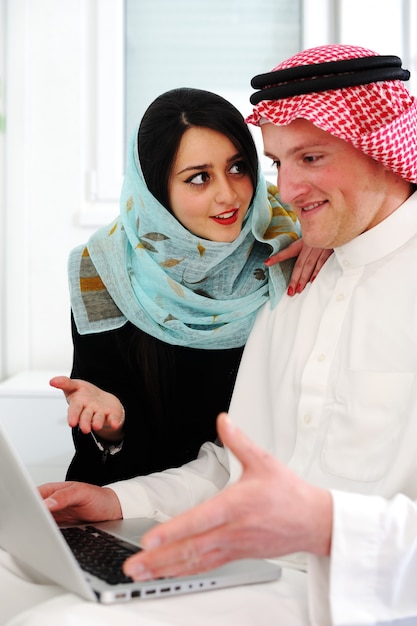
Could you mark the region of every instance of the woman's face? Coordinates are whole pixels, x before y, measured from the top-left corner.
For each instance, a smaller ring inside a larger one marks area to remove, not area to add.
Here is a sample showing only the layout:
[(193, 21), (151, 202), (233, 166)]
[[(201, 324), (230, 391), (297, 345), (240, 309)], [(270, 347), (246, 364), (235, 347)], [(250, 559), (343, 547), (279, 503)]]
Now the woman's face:
[(224, 135), (216, 131), (202, 127), (191, 127), (184, 133), (169, 177), (168, 188), (171, 210), (184, 227), (196, 235), (209, 240), (223, 242), (232, 242), (237, 238), (241, 231), (243, 221), (249, 207), (254, 191), (248, 168), (233, 143)]

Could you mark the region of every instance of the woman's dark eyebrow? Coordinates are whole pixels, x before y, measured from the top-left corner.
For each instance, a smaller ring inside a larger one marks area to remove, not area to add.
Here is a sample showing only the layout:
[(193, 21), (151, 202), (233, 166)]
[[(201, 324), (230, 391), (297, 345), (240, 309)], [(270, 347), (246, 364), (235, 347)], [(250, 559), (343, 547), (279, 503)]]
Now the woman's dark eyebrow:
[[(196, 171), (194, 170), (201, 171), (213, 167), (213, 164), (209, 163), (205, 163), (207, 164), (195, 165), (191, 165), (184, 168), (176, 174), (179, 175), (188, 171)], [(243, 157), (240, 153), (236, 153), (236, 154), (229, 158), (226, 162), (228, 163), (232, 163), (241, 158)]]
[(186, 167), (177, 173), (177, 175), (179, 175), (188, 171), (192, 171), (196, 170), (200, 171), (211, 168), (213, 164), (207, 163), (207, 164), (195, 165), (191, 165)]

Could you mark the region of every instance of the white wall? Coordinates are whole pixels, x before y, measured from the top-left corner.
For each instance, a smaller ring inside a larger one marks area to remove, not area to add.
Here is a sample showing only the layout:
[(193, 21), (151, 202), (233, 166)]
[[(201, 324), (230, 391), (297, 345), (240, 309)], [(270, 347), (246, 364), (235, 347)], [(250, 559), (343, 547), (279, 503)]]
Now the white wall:
[[(6, 70), (5, 55), (6, 50), (5, 39), (6, 28), (5, 21), (5, 0), (0, 0), (0, 234), (4, 232), (4, 227), (3, 220), (5, 209), (5, 114), (5, 68)], [(2, 357), (3, 353), (3, 339), (1, 330), (3, 327), (3, 320), (2, 295), (4, 291), (3, 275), (4, 261), (4, 250), (1, 245), (1, 234), (0, 236), (0, 381), (2, 377), (3, 367), (3, 361)]]
[(7, 128), (6, 151), (6, 212), (2, 243), (6, 260), (3, 296), (3, 328), (2, 343), (4, 375), (10, 375), (22, 369), (53, 369), (67, 371), (71, 363), (71, 349), (66, 271), (67, 256), (70, 249), (87, 238), (89, 230), (79, 228), (76, 222), (83, 193), (85, 144), (88, 139), (88, 131), (85, 127), (86, 90), (83, 79), (87, 59), (85, 28), (87, 0), (13, 0), (7, 2)]
[[(93, 229), (79, 226), (79, 211), (85, 200), (85, 185), (88, 162), (95, 149), (94, 118), (95, 94), (94, 21), (99, 0), (0, 0), (0, 42), (4, 42), (1, 29), (6, 25), (7, 124), (5, 169), (2, 163), (3, 136), (0, 132), (0, 186), (0, 221), (2, 217), (2, 198), (4, 193), (4, 222), (1, 232), (0, 279), (0, 348), (2, 356), (0, 378), (28, 369), (68, 371), (71, 364), (71, 348), (66, 270), (68, 252), (74, 246), (86, 240)], [(408, 30), (411, 26), (402, 24), (403, 0), (304, 0), (307, 19), (304, 25), (304, 47), (337, 40), (365, 45), (383, 53), (407, 56), (409, 69), (416, 71), (416, 52)], [(0, 81), (4, 72), (0, 46)], [(108, 96), (115, 87), (109, 82)], [(0, 90), (0, 116), (3, 104)], [(116, 122), (109, 118), (109, 126)], [(109, 47), (116, 43), (110, 39)]]

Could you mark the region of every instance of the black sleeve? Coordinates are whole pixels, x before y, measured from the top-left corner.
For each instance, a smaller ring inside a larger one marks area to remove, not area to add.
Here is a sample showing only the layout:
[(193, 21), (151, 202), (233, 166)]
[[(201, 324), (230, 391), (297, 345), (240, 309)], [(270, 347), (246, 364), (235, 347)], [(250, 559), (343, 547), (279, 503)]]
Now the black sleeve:
[[(73, 361), (71, 377), (88, 381), (102, 389), (117, 396), (125, 408), (126, 414), (126, 428), (128, 432), (130, 419), (136, 403), (136, 399), (140, 394), (136, 394), (134, 370), (130, 362), (131, 343), (135, 339), (130, 327), (105, 332), (81, 335), (78, 332), (72, 315), (71, 324), (73, 343)], [(90, 434), (84, 435), (76, 426), (72, 431), (75, 448), (75, 454), (67, 472), (66, 480), (76, 480), (101, 485), (134, 475), (130, 472), (130, 459), (126, 458), (125, 442), (121, 452), (113, 456), (101, 451)]]
[[(165, 344), (147, 335), (129, 323), (118, 330), (80, 336), (72, 319), (72, 329), (74, 353), (71, 377), (86, 380), (117, 396), (126, 410), (125, 437), (122, 450), (113, 456), (101, 452), (91, 436), (82, 434), (77, 427), (72, 430), (76, 452), (67, 473), (67, 480), (78, 480), (100, 485), (181, 465), (195, 458), (203, 442), (216, 440), (216, 419), (219, 412), (228, 408), (241, 354), (242, 348), (227, 350), (198, 350)], [(146, 362), (141, 347), (145, 336), (148, 354), (158, 354), (157, 365), (150, 366), (154, 374), (150, 379), (145, 376)]]

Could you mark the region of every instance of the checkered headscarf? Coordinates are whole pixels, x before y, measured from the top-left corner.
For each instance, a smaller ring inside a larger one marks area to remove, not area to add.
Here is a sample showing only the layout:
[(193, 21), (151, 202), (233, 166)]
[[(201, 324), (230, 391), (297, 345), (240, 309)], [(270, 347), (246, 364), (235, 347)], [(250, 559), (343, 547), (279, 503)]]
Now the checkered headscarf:
[[(404, 179), (417, 184), (417, 100), (412, 96), (404, 85), (402, 79), (374, 80), (365, 84), (343, 87), (329, 86), (323, 91), (313, 91), (316, 78), (308, 67), (310, 92), (287, 96), (276, 96), (280, 99), (262, 100), (268, 97), (268, 88), (262, 97), (262, 91), (252, 96), (255, 101), (259, 101), (246, 121), (258, 126), (265, 120), (277, 125), (287, 125), (297, 118), (306, 119), (321, 129), (348, 142)], [(327, 45), (306, 50), (295, 55), (274, 68), (273, 72), (323, 63), (370, 57), (378, 63), (379, 55), (373, 51), (356, 46), (342, 45)], [(264, 76), (273, 77), (272, 73)], [(284, 85), (289, 86), (285, 80)]]

